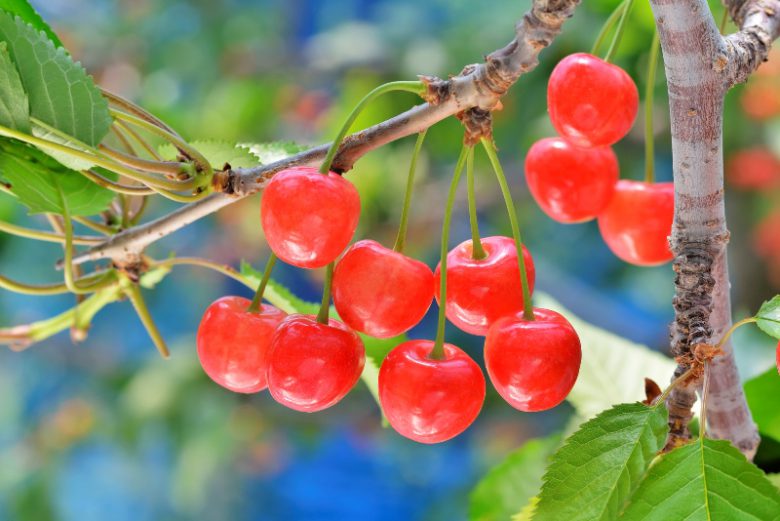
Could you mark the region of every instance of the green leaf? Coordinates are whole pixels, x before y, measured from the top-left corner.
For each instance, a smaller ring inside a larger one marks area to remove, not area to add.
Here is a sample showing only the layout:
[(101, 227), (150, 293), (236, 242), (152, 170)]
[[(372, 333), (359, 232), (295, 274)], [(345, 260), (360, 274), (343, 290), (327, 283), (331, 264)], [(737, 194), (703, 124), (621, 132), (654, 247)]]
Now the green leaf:
[(114, 193), (93, 183), (82, 175), (64, 167), (36, 149), (14, 141), (3, 139), (0, 143), (0, 173), (11, 185), (11, 190), (29, 209), (31, 213), (53, 213), (62, 214), (64, 210), (60, 193), (60, 189), (65, 197), (71, 215), (94, 215), (106, 209), (114, 197)]
[(0, 0), (0, 9), (4, 10), (17, 16), (30, 25), (39, 31), (43, 31), (51, 42), (57, 47), (64, 47), (62, 43), (56, 34), (35, 10), (27, 0)]
[(29, 101), (18, 72), (10, 57), (6, 42), (0, 42), (0, 125), (27, 133), (31, 132), (30, 123), (30, 112)]
[(776, 339), (780, 339), (780, 294), (768, 301), (764, 302), (755, 317), (757, 320), (758, 327), (768, 334)]
[(539, 500), (538, 496), (533, 496), (529, 501), (519, 512), (511, 517), (511, 521), (532, 521), (533, 516), (535, 512)]
[(521, 510), (538, 493), (542, 483), (542, 479), (549, 457), (559, 445), (561, 440), (559, 434), (545, 438), (530, 440), (520, 448), (509, 454), (505, 460), (491, 469), (470, 494), (469, 521), (504, 521)]
[(273, 142), (269, 143), (253, 144), (244, 143), (237, 145), (248, 150), (263, 164), (269, 164), (304, 151), (308, 149), (308, 147), (291, 142)]
[(615, 519), (633, 490), (637, 487), (655, 455), (664, 445), (668, 431), (666, 409), (662, 407), (649, 407), (640, 403), (622, 404), (603, 412), (580, 427), (554, 455), (545, 476), (533, 521), (591, 521)]
[(759, 430), (763, 435), (769, 436), (780, 442), (780, 409), (771, 397), (780, 397), (780, 376), (777, 369), (773, 367), (766, 372), (745, 382), (744, 387), (748, 404), (754, 420), (758, 426)]
[(74, 62), (64, 49), (58, 48), (41, 32), (21, 19), (0, 10), (0, 40), (7, 42), (10, 55), (17, 67), (23, 86), (29, 97), (31, 115), (62, 132), (90, 146), (96, 146), (108, 132), (112, 120), (108, 111), (108, 105), (91, 79), (80, 65)]
[(780, 493), (761, 470), (751, 463), (727, 441), (704, 438), (674, 450), (660, 457), (635, 493), (620, 519), (626, 521), (667, 521), (675, 519), (690, 521), (748, 520), (763, 521), (780, 519)]
[[(222, 169), (225, 164), (229, 164), (232, 168), (249, 168), (261, 164), (260, 160), (245, 147), (230, 143), (221, 141), (203, 140), (205, 141), (194, 141), (189, 144), (203, 155), (215, 169)], [(171, 144), (164, 144), (159, 147), (159, 153), (164, 160), (176, 161), (179, 154), (177, 149)]]
[(766, 476), (768, 478), (770, 482), (772, 482), (774, 486), (780, 490), (780, 474), (770, 474)]
[(649, 377), (664, 388), (671, 378), (676, 366), (673, 360), (645, 346), (635, 343), (581, 320), (549, 296), (541, 293), (535, 293), (533, 303), (537, 306), (547, 308), (560, 312), (569, 320), (579, 335), (582, 346), (582, 363), (577, 381), (567, 399), (584, 418), (590, 418), (617, 403), (630, 403), (644, 400), (644, 378)]

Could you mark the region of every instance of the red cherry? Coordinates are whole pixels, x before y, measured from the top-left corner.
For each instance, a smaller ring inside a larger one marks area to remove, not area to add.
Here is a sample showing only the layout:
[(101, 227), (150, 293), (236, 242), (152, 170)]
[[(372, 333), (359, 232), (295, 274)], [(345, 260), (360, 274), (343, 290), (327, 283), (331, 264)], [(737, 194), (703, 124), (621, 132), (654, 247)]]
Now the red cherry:
[(314, 316), (295, 314), (286, 318), (278, 327), (272, 341), (267, 375), (270, 394), (278, 402), (292, 409), (304, 412), (314, 412), (330, 407), (342, 399), (358, 381), (365, 363), (365, 351), (363, 343), (359, 336), (339, 321), (330, 318), (328, 325), (319, 323)]
[(490, 329), (486, 338), (484, 351), (486, 367), (491, 381), (498, 392), (512, 407), (525, 412), (536, 412), (552, 408), (561, 403), (570, 392), (577, 378), (581, 361), (581, 345), (576, 331), (564, 317), (553, 311), (541, 308), (534, 308), (534, 321), (525, 320), (521, 313), (499, 319)]
[(430, 268), (423, 263), (387, 248), (372, 240), (362, 240), (350, 247), (335, 267), (332, 290), (335, 307), (341, 319), (351, 328), (378, 338), (389, 338), (407, 331), (419, 322), (428, 310), (433, 299), (434, 287), (433, 274)]
[(668, 239), (672, 228), (674, 209), (674, 190), (673, 183), (664, 183), (650, 184), (638, 181), (622, 180), (617, 183), (613, 199), (598, 219), (599, 228), (606, 243), (616, 256), (629, 263), (641, 266), (659, 265), (672, 260), (673, 255), (669, 248)]
[(254, 313), (247, 311), (251, 301), (245, 298), (234, 296), (227, 296), (217, 300), (208, 307), (200, 323), (197, 335), (197, 351), (200, 362), (207, 375), (218, 384), (232, 391), (242, 393), (253, 393), (267, 388), (266, 373), (271, 340), (278, 325), (287, 315), (282, 311), (270, 305), (262, 305), (260, 312)]
[(528, 152), (525, 162), (525, 175), (531, 194), (545, 213), (556, 221), (567, 223), (583, 222), (595, 218), (606, 206), (614, 193), (614, 188), (619, 176), (618, 159), (610, 147), (580, 148), (561, 138), (545, 138), (535, 143)]
[(736, 188), (749, 190), (754, 189), (759, 190), (772, 188), (780, 184), (780, 159), (769, 150), (762, 147), (756, 147), (735, 152), (729, 158), (726, 165), (726, 175), (730, 184)]
[[(500, 317), (514, 313), (523, 309), (523, 301), (519, 266), (515, 243), (512, 238), (501, 236), (494, 236), (481, 239), (482, 245), (488, 257), (480, 260), (472, 259), (472, 240), (465, 241), (449, 252), (447, 258), (447, 292), (446, 315), (451, 322), (464, 331), (476, 335), (486, 335), (490, 325)], [(531, 293), (534, 287), (535, 273), (532, 257), (523, 245), (523, 254)], [(440, 266), (437, 266), (434, 276), (435, 294), (438, 303), (440, 291)]]
[(294, 167), (275, 174), (264, 190), (261, 208), (261, 219), (266, 238), (270, 247), (279, 258), (292, 265), (305, 268), (318, 268), (329, 264), (346, 248), (356, 229), (360, 213), (360, 199), (357, 191), (351, 183), (336, 173), (320, 174), (314, 167)]
[(427, 340), (412, 340), (400, 344), (391, 351), (382, 363), (379, 374), (379, 394), (382, 408), (391, 426), (403, 436), (422, 443), (439, 443), (455, 437), (471, 425), (480, 412), (485, 396), (485, 379), (478, 365), (462, 350), (451, 344), (444, 344), (445, 358), (440, 360), (429, 358), (434, 342)]
[(559, 62), (551, 74), (548, 85), (548, 106), (551, 122), (560, 135), (580, 146), (591, 147), (611, 145), (623, 138), (630, 130), (637, 115), (638, 103), (638, 92), (635, 84), (629, 75), (620, 67), (606, 62), (590, 54), (579, 53), (568, 56)]

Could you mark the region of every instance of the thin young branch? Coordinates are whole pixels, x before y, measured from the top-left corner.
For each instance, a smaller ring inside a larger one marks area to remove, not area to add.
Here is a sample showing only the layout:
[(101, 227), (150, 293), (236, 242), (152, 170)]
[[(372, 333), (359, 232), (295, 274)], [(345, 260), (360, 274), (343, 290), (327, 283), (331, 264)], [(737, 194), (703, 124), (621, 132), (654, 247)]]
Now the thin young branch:
[[(340, 148), (333, 165), (333, 170), (343, 172), (350, 170), (356, 161), (368, 152), (391, 142), (419, 132), (450, 116), (462, 115), (468, 132), (477, 132), (481, 121), (467, 115), (486, 113), (499, 108), (501, 98), (520, 76), (534, 69), (538, 63), (538, 54), (560, 33), (562, 25), (573, 13), (580, 0), (534, 0), (531, 9), (515, 27), (515, 37), (509, 44), (487, 56), (485, 64), (467, 66), (460, 75), (446, 81), (435, 78), (423, 78), (429, 83), (429, 92), (424, 103), (386, 121), (347, 137)], [(217, 173), (215, 187), (222, 192), (180, 208), (168, 215), (144, 225), (138, 226), (116, 235), (104, 243), (76, 257), (73, 261), (78, 264), (108, 257), (121, 264), (136, 262), (145, 248), (154, 242), (242, 198), (262, 190), (266, 181), (281, 169), (296, 165), (317, 165), (324, 157), (329, 145), (322, 145), (273, 164), (251, 169)]]
[[(745, 79), (766, 56), (765, 39), (777, 37), (778, 0), (733, 0), (728, 6), (743, 30), (726, 38), (721, 36), (705, 0), (651, 0), (662, 47), (667, 77), (670, 107), (675, 195), (675, 216), (670, 244), (675, 256), (675, 321), (672, 326), (672, 349), (680, 364), (675, 374), (679, 376), (689, 368), (688, 362), (697, 345), (721, 338), (731, 326), (731, 314), (727, 257), (728, 232), (725, 217), (723, 174), (722, 119), (724, 97), (734, 81)], [(722, 345), (724, 353), (711, 362), (708, 403), (708, 424), (710, 436), (731, 440), (749, 459), (754, 455), (760, 440), (745, 399), (730, 343)], [(691, 409), (701, 382), (696, 382), (675, 388), (667, 399), (671, 430), (667, 449), (685, 442), (690, 436), (688, 424), (692, 416)], [(762, 44), (747, 43), (757, 35)]]

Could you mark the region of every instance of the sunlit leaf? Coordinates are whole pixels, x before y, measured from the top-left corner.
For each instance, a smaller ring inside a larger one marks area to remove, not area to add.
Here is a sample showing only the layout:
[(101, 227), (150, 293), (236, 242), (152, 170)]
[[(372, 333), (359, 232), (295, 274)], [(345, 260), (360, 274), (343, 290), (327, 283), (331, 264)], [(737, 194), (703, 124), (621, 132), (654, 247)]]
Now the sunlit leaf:
[(29, 101), (16, 68), (11, 59), (5, 42), (0, 42), (0, 125), (27, 133), (30, 133), (30, 112)]
[(777, 339), (780, 339), (780, 294), (768, 301), (764, 302), (756, 315), (757, 323), (758, 327), (762, 329), (767, 334)]

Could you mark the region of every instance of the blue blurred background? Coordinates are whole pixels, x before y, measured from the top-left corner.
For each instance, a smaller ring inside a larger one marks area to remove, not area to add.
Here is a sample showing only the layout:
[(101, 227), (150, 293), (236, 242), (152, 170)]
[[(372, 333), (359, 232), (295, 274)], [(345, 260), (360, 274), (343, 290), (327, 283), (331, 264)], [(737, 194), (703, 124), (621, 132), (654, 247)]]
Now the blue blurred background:
[[(288, 412), (264, 394), (239, 397), (210, 382), (199, 370), (193, 336), (204, 308), (225, 294), (251, 295), (245, 288), (216, 274), (177, 267), (148, 297), (153, 314), (172, 347), (171, 361), (160, 360), (128, 302), (114, 304), (97, 317), (86, 342), (74, 345), (65, 333), (19, 354), (0, 350), (0, 520), (134, 520), (224, 519), (247, 520), (465, 520), (468, 492), (487, 469), (528, 438), (560, 428), (571, 414), (567, 404), (544, 414), (526, 415), (507, 406), (491, 388), (480, 419), (462, 436), (438, 446), (417, 445), (381, 427), (378, 409), (362, 383), (346, 400), (325, 412), (309, 415)], [(101, 85), (140, 103), (192, 139), (212, 139), (256, 143), (283, 139), (311, 145), (328, 140), (360, 96), (381, 82), (430, 74), (446, 77), (506, 43), (529, 1), (493, 0), (479, 4), (464, 0), (32, 0), (35, 5)], [(526, 190), (521, 167), (525, 150), (537, 139), (553, 133), (546, 115), (545, 88), (550, 69), (567, 53), (589, 50), (599, 28), (617, 1), (588, 0), (532, 73), (522, 78), (496, 115), (496, 139), (512, 185), (527, 244), (536, 261), (538, 290), (549, 293), (586, 320), (665, 352), (673, 289), (671, 267), (635, 268), (618, 261), (602, 243), (595, 223), (567, 226), (554, 223), (539, 210)], [(777, 183), (758, 187), (740, 177), (757, 159), (742, 159), (729, 175), (734, 184), (728, 199), (732, 240), (731, 255), (736, 311), (745, 313), (767, 296), (767, 287), (780, 287), (780, 217), (771, 210), (778, 200)], [(261, 267), (268, 255), (259, 224), (259, 198), (253, 196), (154, 245), (152, 255), (195, 255), (237, 266), (242, 259)], [(761, 75), (729, 95), (726, 140), (729, 155), (760, 148), (764, 169), (780, 180), (777, 155), (780, 144), (780, 72), (776, 57)], [(435, 266), (444, 192), (460, 146), (461, 126), (454, 120), (438, 124), (428, 135), (412, 218), (408, 252)], [(389, 246), (394, 237), (413, 140), (405, 140), (365, 156), (349, 176), (362, 193), (363, 213), (358, 237), (371, 237)], [(62, 255), (59, 247), (2, 235), (0, 239), (0, 266), (4, 275), (29, 282), (57, 281), (53, 263)], [(643, 90), (652, 25), (648, 6), (638, 1), (617, 58)], [(71, 297), (34, 298), (0, 293), (0, 325), (22, 324), (50, 316), (74, 304)], [(510, 234), (499, 194), (483, 156), (478, 159), (477, 181), (482, 235)], [(640, 118), (631, 134), (617, 146), (623, 178), (643, 177), (643, 124)], [(656, 90), (657, 178), (671, 179), (665, 90), (660, 80)], [(278, 267), (277, 278), (304, 299), (318, 300), (322, 273)], [(364, 126), (402, 111), (415, 101), (400, 93), (380, 99), (357, 122)], [(0, 218), (30, 226), (46, 226), (7, 198), (0, 198)], [(465, 348), (481, 363), (481, 340), (448, 328), (448, 340)], [(469, 238), (465, 202), (457, 209), (452, 245)], [(436, 305), (411, 337), (434, 337)], [(155, 200), (149, 217), (171, 210), (171, 203)]]

